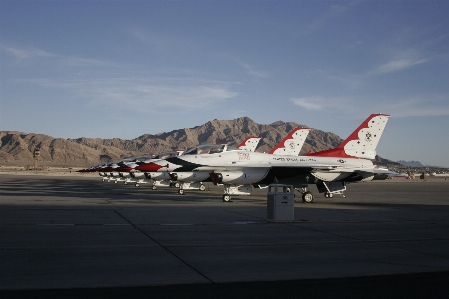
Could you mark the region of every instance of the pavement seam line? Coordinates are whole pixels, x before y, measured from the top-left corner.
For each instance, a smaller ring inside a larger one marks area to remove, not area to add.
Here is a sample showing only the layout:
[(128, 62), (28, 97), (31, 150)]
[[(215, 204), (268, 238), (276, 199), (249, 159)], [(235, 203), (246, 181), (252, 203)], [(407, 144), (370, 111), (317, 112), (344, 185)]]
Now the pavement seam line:
[(205, 275), (197, 269), (188, 263), (176, 254), (161, 243), (152, 237), (144, 231), (135, 225), (125, 217), (118, 211), (114, 209), (115, 212), (123, 219), (137, 230), (141, 232), (143, 234), (161, 247), (168, 252), (173, 256), (184, 264), (191, 269), (207, 280), (211, 283), (215, 283), (214, 281)]

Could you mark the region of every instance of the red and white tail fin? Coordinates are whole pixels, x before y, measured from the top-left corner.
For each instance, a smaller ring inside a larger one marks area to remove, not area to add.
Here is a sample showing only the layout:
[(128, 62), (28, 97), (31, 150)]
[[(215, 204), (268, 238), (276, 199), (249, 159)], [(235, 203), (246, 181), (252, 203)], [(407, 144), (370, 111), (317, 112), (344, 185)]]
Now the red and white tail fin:
[(374, 159), (376, 155), (376, 147), (384, 130), (390, 115), (382, 114), (371, 114), (353, 133), (336, 148), (313, 153), (308, 153), (307, 156), (343, 157), (353, 157), (369, 159)]
[(246, 151), (250, 151), (254, 152), (261, 138), (262, 137), (256, 136), (249, 136), (238, 145), (237, 147), (241, 149)]
[(269, 154), (284, 155), (299, 155), (304, 142), (310, 130), (309, 128), (297, 128), (292, 130), (289, 134), (270, 151)]

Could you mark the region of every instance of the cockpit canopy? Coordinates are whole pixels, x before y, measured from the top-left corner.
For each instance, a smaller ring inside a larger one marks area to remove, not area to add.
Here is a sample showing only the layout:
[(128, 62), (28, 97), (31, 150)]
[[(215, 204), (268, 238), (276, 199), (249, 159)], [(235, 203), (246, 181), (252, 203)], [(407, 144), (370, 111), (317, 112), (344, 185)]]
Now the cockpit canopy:
[(202, 145), (199, 145), (193, 148), (187, 150), (184, 154), (185, 155), (191, 155), (208, 154), (212, 154), (225, 152), (230, 151), (241, 151), (241, 149), (231, 146), (226, 145), (228, 144), (206, 144)]
[(158, 153), (158, 154), (151, 157), (151, 159), (165, 159), (171, 157), (175, 157), (179, 155), (180, 153), (176, 151), (166, 151), (168, 152), (164, 152)]
[(153, 156), (149, 155), (141, 155), (143, 156), (139, 156), (131, 158), (131, 160), (129, 161), (126, 162), (138, 162), (143, 161), (147, 159), (149, 159)]

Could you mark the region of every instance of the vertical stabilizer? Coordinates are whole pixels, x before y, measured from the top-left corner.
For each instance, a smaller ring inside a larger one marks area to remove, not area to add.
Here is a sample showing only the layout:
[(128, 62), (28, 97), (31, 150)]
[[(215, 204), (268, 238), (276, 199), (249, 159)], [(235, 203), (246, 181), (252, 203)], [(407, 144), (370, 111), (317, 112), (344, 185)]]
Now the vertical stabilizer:
[(250, 151), (254, 152), (261, 138), (262, 137), (256, 136), (249, 136), (238, 145), (237, 147), (241, 149), (246, 151)]
[(314, 153), (308, 153), (307, 156), (343, 157), (355, 157), (369, 159), (374, 159), (376, 155), (376, 147), (384, 130), (390, 115), (382, 114), (371, 114), (349, 137), (340, 144), (337, 148)]
[(297, 128), (292, 130), (289, 134), (270, 151), (269, 154), (284, 155), (299, 155), (302, 147), (310, 130), (309, 128)]

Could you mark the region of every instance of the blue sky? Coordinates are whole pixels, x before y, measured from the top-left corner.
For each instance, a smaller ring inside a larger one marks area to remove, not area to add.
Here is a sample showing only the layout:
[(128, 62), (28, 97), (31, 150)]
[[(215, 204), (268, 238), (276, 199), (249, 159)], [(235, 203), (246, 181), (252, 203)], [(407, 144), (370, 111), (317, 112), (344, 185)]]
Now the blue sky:
[(394, 160), (417, 160), (425, 164), (449, 167), (449, 1), (129, 1), (0, 1), (0, 129), (43, 134), (61, 138), (114, 138), (132, 139), (147, 133), (153, 134), (197, 126), (214, 119), (228, 120), (246, 116), (261, 124), (268, 124), (278, 120), (295, 122), (346, 137), (371, 113), (388, 113), (391, 117), (378, 148), (378, 155)]

